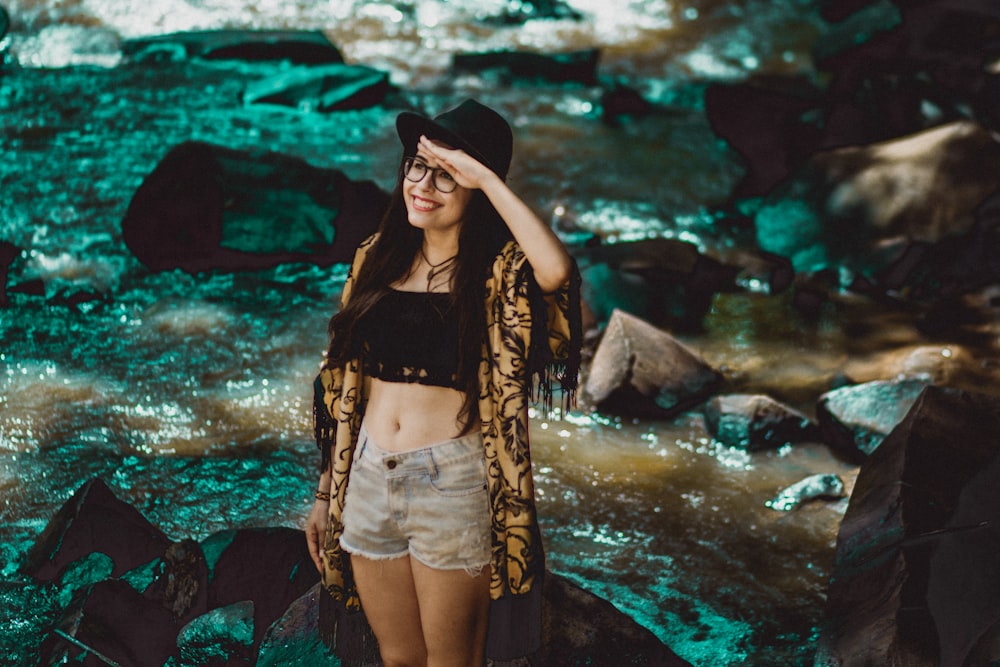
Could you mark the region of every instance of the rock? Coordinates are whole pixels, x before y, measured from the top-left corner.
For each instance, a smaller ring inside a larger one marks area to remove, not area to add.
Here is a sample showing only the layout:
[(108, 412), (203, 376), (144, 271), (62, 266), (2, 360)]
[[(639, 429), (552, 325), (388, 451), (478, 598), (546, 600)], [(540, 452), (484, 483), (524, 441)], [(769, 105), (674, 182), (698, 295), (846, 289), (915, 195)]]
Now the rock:
[(995, 565), (1000, 546), (1000, 453), (996, 438), (1000, 430), (1000, 397), (927, 386), (904, 419), (862, 465), (838, 535), (835, 561), (819, 636), (815, 665), (891, 665), (924, 666), (990, 664), (1000, 658), (1000, 576)]
[(216, 269), (235, 271), (262, 269), (289, 262), (308, 262), (323, 265), (351, 261), (356, 246), (375, 230), (389, 196), (370, 181), (353, 182), (338, 170), (316, 168), (299, 159), (274, 153), (239, 151), (200, 142), (185, 142), (171, 149), (135, 192), (122, 222), (123, 240), (135, 256), (152, 271), (179, 269), (192, 273)]
[(497, 24), (506, 26), (523, 24), (530, 20), (554, 20), (561, 19), (578, 20), (582, 19), (582, 15), (562, 0), (508, 0), (506, 10), (498, 15), (487, 18), (483, 22), (489, 24)]
[(777, 86), (772, 81), (756, 79), (746, 83), (732, 84), (710, 84), (705, 91), (705, 104), (706, 116), (715, 134), (726, 141), (743, 158), (746, 165), (746, 173), (733, 190), (734, 197), (749, 197), (765, 195), (785, 179), (821, 146), (822, 138), (821, 131), (816, 125), (800, 122), (804, 115), (810, 112), (817, 112), (822, 103), (821, 92), (805, 82), (783, 82)]
[(974, 386), (980, 375), (981, 365), (967, 348), (959, 344), (950, 343), (943, 345), (901, 345), (893, 349), (875, 354), (868, 358), (854, 358), (844, 365), (845, 374), (859, 383), (880, 380), (905, 379), (916, 379), (939, 385), (963, 385)]
[(597, 67), (599, 52), (596, 48), (564, 53), (548, 54), (531, 52), (502, 50), (479, 53), (457, 54), (453, 55), (453, 68), (460, 72), (492, 73), (498, 76), (504, 82), (576, 84), (592, 86), (597, 84)]
[[(618, 667), (622, 665), (645, 665), (660, 667), (690, 667), (688, 663), (675, 654), (652, 633), (616, 609), (612, 604), (586, 591), (559, 575), (547, 571), (544, 581), (543, 594), (543, 648), (529, 659), (502, 662), (488, 661), (490, 667), (526, 667), (530, 665), (590, 665), (594, 667)], [(322, 644), (318, 640), (318, 588), (314, 588), (291, 605), (285, 615), (270, 629), (261, 645), (257, 663), (259, 667), (292, 664), (318, 664), (329, 659)]]
[(254, 603), (250, 600), (244, 600), (227, 606), (214, 609), (194, 619), (182, 628), (177, 635), (177, 645), (180, 659), (174, 663), (178, 667), (185, 665), (232, 667), (239, 665), (254, 665), (253, 655), (254, 631)]
[(41, 664), (50, 665), (71, 663), (78, 664), (83, 656), (82, 664), (97, 667), (110, 664), (127, 665), (162, 665), (175, 650), (177, 626), (171, 613), (156, 603), (143, 597), (126, 582), (109, 578), (81, 592), (57, 627), (42, 643), (40, 652)]
[(845, 497), (845, 486), (843, 480), (836, 474), (816, 474), (807, 477), (784, 489), (776, 496), (764, 504), (768, 507), (780, 511), (789, 511), (809, 501), (817, 499), (839, 499)]
[(5, 37), (8, 31), (10, 24), (9, 16), (7, 12), (4, 7), (0, 6), (0, 42)]
[(320, 589), (318, 584), (289, 605), (284, 614), (267, 629), (260, 644), (257, 659), (257, 667), (279, 667), (296, 664), (323, 664), (331, 660), (329, 651), (320, 638), (318, 627)]
[(896, 257), (881, 250), (892, 240), (931, 242), (967, 232), (973, 225), (975, 209), (996, 189), (997, 173), (982, 165), (1000, 164), (1000, 143), (989, 131), (971, 122), (956, 122), (903, 138), (868, 146), (837, 149), (813, 155), (790, 179), (774, 190), (754, 216), (758, 243), (764, 251), (788, 257), (798, 272), (812, 272), (844, 265), (856, 273), (875, 273), (886, 268)]
[(705, 400), (720, 383), (722, 376), (693, 351), (669, 334), (631, 314), (616, 309), (612, 313), (589, 368), (583, 388), (584, 397), (601, 409), (610, 412), (637, 416), (666, 417), (676, 415)]
[(825, 393), (819, 399), (816, 410), (817, 419), (825, 443), (851, 460), (859, 461), (871, 455), (889, 434), (903, 419), (929, 382), (925, 379), (910, 378), (886, 381), (874, 381), (835, 389)]
[(810, 418), (800, 412), (765, 395), (755, 394), (728, 394), (711, 398), (703, 408), (707, 428), (712, 437), (727, 446), (752, 451), (777, 448), (790, 443), (819, 440), (819, 431)]
[(584, 279), (582, 296), (590, 311), (599, 322), (606, 322), (615, 309), (625, 310), (657, 326), (684, 331), (699, 331), (716, 293), (723, 291), (735, 291), (735, 279), (739, 272), (739, 268), (727, 266), (700, 253), (694, 243), (663, 238), (577, 248), (573, 250)]
[(320, 577), (308, 553), (303, 531), (287, 528), (260, 528), (224, 531), (211, 536), (202, 543), (209, 569), (208, 608), (213, 609), (248, 600), (254, 601), (253, 625), (255, 629), (253, 639), (254, 647), (258, 644), (269, 626), (284, 614), (289, 605), (312, 587)]
[(171, 543), (169, 538), (131, 506), (115, 497), (102, 480), (96, 478), (87, 482), (59, 510), (39, 536), (26, 555), (21, 571), (41, 581), (51, 581), (60, 577), (66, 567), (78, 559), (89, 556), (94, 551), (108, 555), (114, 564), (112, 575), (116, 576), (160, 557)]
[(179, 625), (209, 611), (208, 581), (208, 565), (201, 546), (193, 540), (186, 539), (170, 545), (153, 571), (153, 579), (148, 586), (143, 589), (143, 596), (171, 611)]
[(210, 30), (206, 31), (189, 31), (124, 40), (121, 47), (124, 55), (134, 60), (159, 58), (165, 55), (172, 60), (195, 58), (210, 60), (287, 61), (297, 64), (326, 64), (343, 62), (342, 56), (338, 50), (321, 31), (273, 30)]
[(388, 73), (366, 66), (337, 63), (323, 66), (307, 66), (292, 68), (248, 85), (242, 95), (245, 104), (272, 104), (291, 107), (303, 111), (328, 112), (367, 108), (381, 103), (391, 89)]
[[(5, 241), (0, 241), (0, 307), (8, 305), (7, 288), (10, 266), (21, 253), (21, 249), (14, 245)], [(2, 37), (2, 30), (0, 30), (0, 37)]]

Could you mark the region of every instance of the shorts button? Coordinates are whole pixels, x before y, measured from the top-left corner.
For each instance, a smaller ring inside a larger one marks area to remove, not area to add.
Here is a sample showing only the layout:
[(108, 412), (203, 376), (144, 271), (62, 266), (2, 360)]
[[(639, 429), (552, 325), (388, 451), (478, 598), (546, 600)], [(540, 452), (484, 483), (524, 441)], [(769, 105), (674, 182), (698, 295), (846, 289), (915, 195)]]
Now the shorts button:
[(391, 470), (395, 469), (397, 465), (397, 461), (391, 459), (386, 462), (386, 467), (390, 470)]

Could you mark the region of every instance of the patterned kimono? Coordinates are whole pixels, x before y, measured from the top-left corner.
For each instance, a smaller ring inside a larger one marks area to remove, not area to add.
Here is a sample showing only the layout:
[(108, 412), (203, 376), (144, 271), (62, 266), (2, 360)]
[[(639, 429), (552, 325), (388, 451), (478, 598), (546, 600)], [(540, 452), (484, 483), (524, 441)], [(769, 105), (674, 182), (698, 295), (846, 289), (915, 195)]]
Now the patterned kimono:
[[(552, 380), (559, 381), (567, 404), (575, 391), (581, 341), (579, 274), (574, 266), (572, 277), (558, 291), (543, 295), (518, 244), (509, 240), (495, 259), (485, 286), (486, 333), (479, 370), (480, 390), (478, 406), (486, 458), (492, 516), (491, 604), (486, 654), (498, 662), (534, 653), (541, 645), (541, 581), (545, 566), (535, 507), (528, 433), (528, 409), (531, 398), (541, 398), (547, 406), (552, 404)], [(377, 645), (364, 619), (350, 570), (349, 556), (340, 548), (341, 520), (352, 460), (371, 382), (362, 372), (360, 360), (354, 359), (341, 368), (323, 368), (314, 383), (314, 423), (324, 468), (332, 463), (331, 504), (324, 546), (320, 623), (322, 637), (340, 656), (345, 666), (377, 660)], [(375, 239), (374, 235), (360, 245), (343, 290), (342, 305), (349, 299), (354, 279)]]

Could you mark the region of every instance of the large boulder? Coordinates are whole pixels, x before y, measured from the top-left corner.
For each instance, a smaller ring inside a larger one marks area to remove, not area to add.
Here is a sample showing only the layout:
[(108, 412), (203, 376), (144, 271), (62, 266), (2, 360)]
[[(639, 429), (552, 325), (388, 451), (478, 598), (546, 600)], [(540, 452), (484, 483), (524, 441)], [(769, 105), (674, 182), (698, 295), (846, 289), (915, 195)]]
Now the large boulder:
[(888, 267), (910, 242), (932, 243), (968, 232), (973, 226), (976, 208), (994, 192), (1000, 172), (1000, 155), (1000, 140), (985, 128), (972, 122), (954, 122), (912, 135), (872, 145), (831, 150), (813, 155), (791, 178), (773, 190), (754, 218), (758, 244), (767, 252), (789, 257), (798, 272), (845, 267), (856, 273), (875, 273)]
[(702, 402), (712, 394), (721, 381), (721, 375), (704, 361), (701, 356), (670, 334), (633, 315), (617, 309), (611, 315), (587, 372), (581, 398), (594, 404), (598, 409), (612, 413), (656, 417), (674, 416)]
[(895, 380), (870, 382), (838, 388), (825, 393), (820, 397), (816, 408), (817, 420), (825, 442), (832, 448), (851, 460), (860, 461), (873, 453), (886, 437), (903, 419), (929, 382), (919, 377)]
[(113, 563), (112, 575), (117, 577), (128, 571), (161, 557), (172, 542), (165, 533), (146, 519), (137, 509), (118, 499), (102, 480), (94, 478), (83, 485), (60, 509), (38, 537), (26, 555), (21, 571), (41, 581), (51, 581), (60, 577), (65, 569), (74, 562), (95, 552), (107, 554)]
[(1000, 656), (1000, 575), (995, 562), (1000, 549), (1000, 430), (1000, 397), (930, 386), (924, 390), (905, 418), (861, 466), (837, 539), (835, 561), (819, 636), (815, 667), (878, 665), (932, 666), (993, 664)]
[(275, 153), (240, 151), (201, 142), (185, 142), (171, 149), (135, 192), (121, 224), (125, 243), (141, 262), (154, 271), (178, 269), (193, 273), (215, 269), (230, 270), (255, 270), (290, 262), (307, 262), (322, 265), (350, 261), (358, 244), (375, 230), (389, 196), (371, 181), (354, 182), (338, 170), (316, 168), (300, 159)]

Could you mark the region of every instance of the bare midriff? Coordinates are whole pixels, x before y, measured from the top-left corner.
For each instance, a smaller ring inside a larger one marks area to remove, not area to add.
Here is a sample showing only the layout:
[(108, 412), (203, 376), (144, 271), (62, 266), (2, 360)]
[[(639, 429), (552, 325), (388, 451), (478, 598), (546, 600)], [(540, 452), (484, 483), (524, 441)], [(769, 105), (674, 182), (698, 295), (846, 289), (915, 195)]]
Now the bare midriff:
[(370, 393), (365, 412), (365, 427), (375, 443), (383, 450), (395, 452), (418, 449), (461, 436), (465, 433), (458, 416), (464, 400), (464, 394), (456, 389), (412, 383), (390, 382), (372, 378)]

